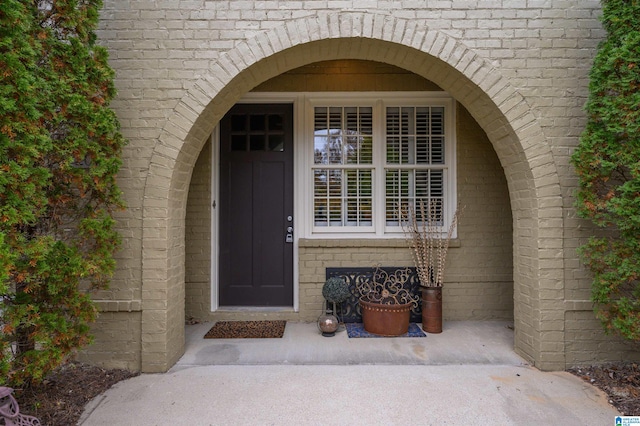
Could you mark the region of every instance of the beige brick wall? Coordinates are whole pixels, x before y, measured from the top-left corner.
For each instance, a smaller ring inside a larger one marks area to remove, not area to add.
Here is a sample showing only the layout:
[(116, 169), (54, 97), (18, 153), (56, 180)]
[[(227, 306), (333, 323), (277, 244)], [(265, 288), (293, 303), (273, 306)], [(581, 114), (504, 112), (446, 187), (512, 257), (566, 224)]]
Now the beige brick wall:
[(141, 312), (101, 312), (97, 320), (92, 326), (91, 331), (95, 339), (94, 343), (78, 354), (78, 360), (85, 362), (90, 362), (96, 365), (109, 368), (121, 368), (136, 371), (141, 370)]
[(211, 305), (211, 205), (211, 144), (209, 141), (201, 152), (194, 168), (189, 188), (185, 226), (186, 237), (185, 282), (185, 313), (187, 317), (202, 320), (210, 317)]
[(566, 317), (567, 365), (572, 366), (589, 365), (607, 360), (612, 362), (619, 361), (640, 361), (640, 352), (637, 344), (626, 342), (621, 339), (605, 335), (599, 322), (594, 316), (593, 311), (567, 311)]
[[(466, 207), (459, 228), (459, 237), (450, 252), (444, 294), (444, 317), (449, 320), (513, 319), (512, 238), (512, 221), (506, 180), (494, 150), (484, 132), (465, 109), (459, 105), (456, 115), (459, 202)], [(319, 242), (308, 240), (301, 244), (299, 252), (299, 313), (260, 313), (259, 317), (297, 319), (307, 321), (315, 320), (320, 313), (323, 302), (321, 291), (327, 267), (368, 267), (378, 264), (386, 266), (412, 266), (409, 251), (404, 241), (364, 240), (349, 241), (331, 240)], [(192, 176), (187, 204), (186, 231), (186, 316), (202, 320), (225, 318), (241, 319), (256, 316), (252, 313), (210, 312), (210, 223), (211, 145), (207, 143), (198, 158)], [(440, 90), (435, 84), (414, 74), (389, 65), (366, 61), (341, 60), (316, 63), (296, 69), (268, 81), (256, 88), (256, 91), (337, 91), (347, 88), (369, 91), (378, 90), (395, 91)]]
[[(182, 351), (184, 298), (194, 298), (197, 285), (185, 286), (188, 231), (184, 226), (187, 208), (190, 180), (201, 151), (218, 120), (241, 96), (258, 86), (267, 91), (277, 75), (288, 84), (304, 84), (321, 90), (318, 75), (298, 75), (293, 69), (327, 60), (369, 60), (400, 67), (402, 73), (383, 67), (369, 71), (365, 81), (376, 81), (376, 90), (385, 90), (389, 73), (396, 74), (396, 80), (412, 86), (417, 81), (407, 71), (429, 81), (451, 94), (473, 118), (469, 125), (481, 128), (492, 149), (470, 150), (468, 159), (485, 158), (493, 171), (477, 169), (473, 173), (495, 173), (496, 156), (506, 181), (513, 232), (513, 269), (509, 278), (493, 277), (483, 282), (504, 283), (513, 278), (515, 348), (529, 361), (542, 369), (561, 369), (580, 357), (576, 356), (589, 345), (575, 346), (569, 326), (572, 316), (589, 315), (589, 279), (574, 250), (587, 239), (591, 229), (575, 216), (572, 196), (577, 182), (568, 161), (585, 122), (583, 107), (587, 94), (589, 69), (596, 47), (605, 34), (599, 21), (600, 0), (437, 1), (389, 0), (299, 1), (105, 0), (98, 35), (109, 51), (119, 93), (112, 105), (121, 121), (123, 134), (129, 139), (119, 180), (129, 207), (118, 218), (125, 242), (118, 256), (118, 270), (110, 289), (97, 295), (101, 303), (128, 301), (140, 305), (139, 315), (117, 305), (104, 313), (112, 317), (139, 318), (141, 331), (140, 363), (144, 371), (165, 371)], [(470, 255), (479, 268), (491, 270), (495, 257), (485, 257), (487, 241), (478, 241), (483, 250)], [(604, 338), (611, 350), (597, 352), (599, 361), (607, 361), (626, 348), (614, 339)], [(337, 88), (349, 87), (349, 76), (340, 68), (335, 71)], [(470, 291), (479, 289), (465, 273), (464, 279), (448, 278)], [(470, 249), (461, 237), (460, 247), (451, 251), (451, 264), (458, 262), (457, 255)], [(107, 347), (112, 336), (104, 334), (93, 345)], [(582, 321), (585, 330), (600, 330), (596, 321)], [(300, 280), (312, 283), (318, 279), (303, 275)], [(501, 255), (506, 246), (488, 249)], [(502, 294), (502, 286), (485, 290)], [(468, 242), (476, 238), (472, 229), (466, 237)], [(466, 214), (467, 220), (489, 221)], [(449, 313), (461, 310), (448, 304)], [(463, 296), (447, 293), (447, 299)], [(365, 249), (377, 254), (378, 247)]]

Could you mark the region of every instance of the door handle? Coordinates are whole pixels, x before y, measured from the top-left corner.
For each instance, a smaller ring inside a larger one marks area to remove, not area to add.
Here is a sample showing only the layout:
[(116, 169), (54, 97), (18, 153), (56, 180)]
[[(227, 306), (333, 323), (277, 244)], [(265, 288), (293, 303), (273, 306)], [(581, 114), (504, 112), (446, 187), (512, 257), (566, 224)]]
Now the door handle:
[(285, 241), (287, 243), (293, 243), (293, 228), (292, 226), (288, 226), (286, 230), (286, 234)]

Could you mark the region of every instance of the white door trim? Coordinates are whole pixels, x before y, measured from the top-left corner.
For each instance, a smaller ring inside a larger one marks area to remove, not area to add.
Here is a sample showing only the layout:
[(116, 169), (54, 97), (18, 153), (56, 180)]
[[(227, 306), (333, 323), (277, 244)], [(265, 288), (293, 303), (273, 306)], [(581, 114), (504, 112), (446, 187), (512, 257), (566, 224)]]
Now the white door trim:
[[(293, 263), (293, 312), (299, 312), (299, 278), (298, 255), (299, 246), (298, 239), (301, 234), (298, 229), (299, 219), (299, 192), (304, 186), (297, 177), (304, 175), (301, 170), (299, 142), (302, 131), (301, 121), (303, 117), (300, 99), (301, 95), (297, 93), (269, 93), (254, 92), (245, 94), (237, 103), (286, 103), (293, 104), (293, 116), (294, 160), (293, 168), (294, 178), (293, 182), (294, 210), (294, 218), (293, 222), (294, 232)], [(211, 161), (211, 195), (212, 203), (211, 226), (211, 312), (220, 310), (218, 294), (219, 290), (218, 272), (219, 268), (218, 262), (219, 246), (218, 242), (219, 228), (219, 217), (217, 209), (213, 207), (219, 198), (219, 137), (219, 125), (216, 125), (211, 137), (212, 148)], [(275, 311), (274, 308), (240, 307), (231, 310)], [(275, 308), (276, 311), (282, 308)]]

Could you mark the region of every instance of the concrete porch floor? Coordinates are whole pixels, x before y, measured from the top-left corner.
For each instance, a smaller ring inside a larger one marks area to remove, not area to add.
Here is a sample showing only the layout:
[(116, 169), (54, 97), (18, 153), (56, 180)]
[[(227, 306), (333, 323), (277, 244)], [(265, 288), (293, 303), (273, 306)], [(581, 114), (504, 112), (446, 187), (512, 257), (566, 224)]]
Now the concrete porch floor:
[(314, 323), (287, 323), (284, 337), (279, 339), (203, 339), (213, 322), (187, 326), (186, 352), (176, 365), (166, 374), (145, 374), (119, 383), (89, 403), (79, 423), (84, 426), (141, 425), (321, 425), (327, 423), (342, 425), (425, 425), (462, 424), (483, 426), (488, 424), (533, 426), (550, 424), (577, 425), (613, 424), (618, 412), (608, 404), (606, 396), (595, 387), (566, 372), (542, 372), (530, 366), (513, 351), (513, 332), (508, 322), (446, 322), (444, 333), (420, 338), (348, 338), (345, 330), (332, 337), (322, 337)]
[(284, 337), (277, 339), (207, 339), (203, 338), (214, 322), (186, 326), (185, 353), (171, 371), (175, 371), (193, 366), (212, 365), (419, 365), (460, 365), (464, 364), (523, 365), (527, 364), (513, 349), (513, 328), (511, 322), (497, 321), (449, 321), (444, 323), (443, 334), (429, 334), (422, 338), (349, 338), (346, 330), (337, 332), (334, 337), (322, 337), (315, 323), (287, 322)]

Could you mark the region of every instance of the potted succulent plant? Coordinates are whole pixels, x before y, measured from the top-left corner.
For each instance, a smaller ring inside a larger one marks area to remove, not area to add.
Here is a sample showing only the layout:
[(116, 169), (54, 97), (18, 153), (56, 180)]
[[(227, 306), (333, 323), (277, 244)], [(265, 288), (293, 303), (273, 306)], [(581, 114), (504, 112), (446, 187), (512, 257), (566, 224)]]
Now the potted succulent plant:
[(462, 209), (456, 209), (446, 235), (442, 236), (443, 216), (443, 208), (441, 202), (429, 201), (428, 203), (420, 202), (417, 209), (410, 208), (400, 208), (400, 215), (402, 226), (415, 263), (416, 269), (420, 282), (422, 297), (422, 327), (424, 331), (431, 333), (442, 333), (442, 289), (447, 255), (449, 244)]
[(371, 279), (363, 281), (356, 285), (360, 296), (359, 302), (361, 310), (364, 329), (370, 333), (385, 336), (398, 336), (408, 332), (411, 308), (419, 304), (419, 295), (413, 295), (404, 285), (411, 273), (410, 269), (399, 269), (392, 273), (387, 272), (379, 267), (376, 267)]

